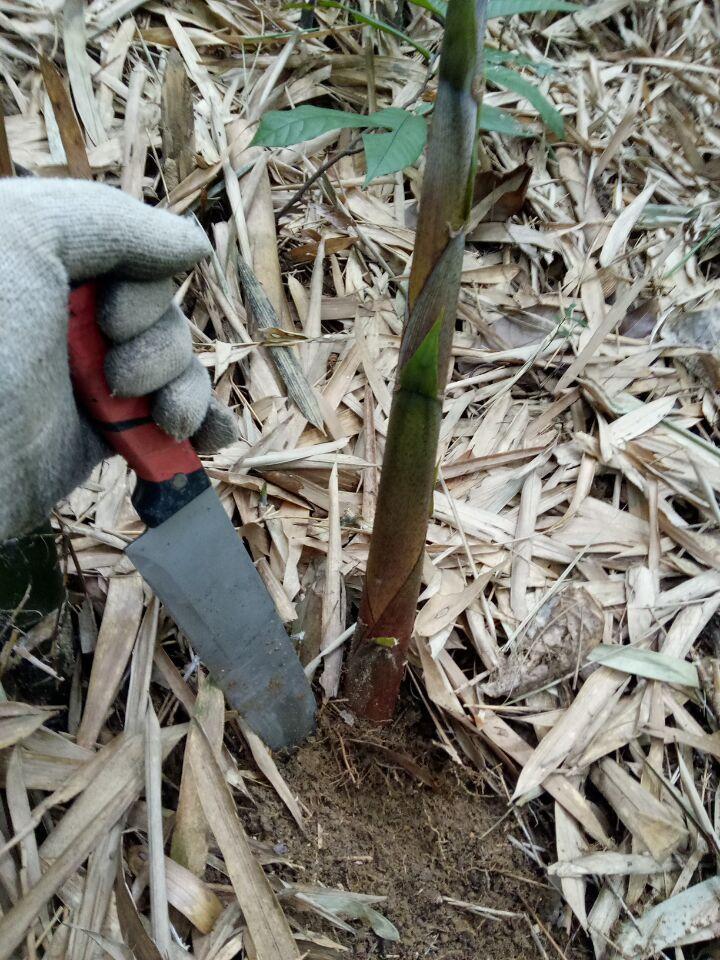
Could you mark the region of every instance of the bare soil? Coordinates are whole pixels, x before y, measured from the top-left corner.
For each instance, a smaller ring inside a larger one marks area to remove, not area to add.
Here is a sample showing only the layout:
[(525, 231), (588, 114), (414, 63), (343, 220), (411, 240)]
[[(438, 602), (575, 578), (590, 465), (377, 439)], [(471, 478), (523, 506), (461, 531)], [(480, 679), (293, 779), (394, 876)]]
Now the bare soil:
[[(394, 923), (401, 933), (400, 943), (390, 943), (359, 927), (354, 943), (342, 932), (333, 932), (355, 958), (382, 957), (395, 960), (475, 960), (517, 960), (547, 956), (577, 960), (591, 956), (587, 943), (565, 932), (560, 898), (530, 859), (510, 843), (509, 837), (525, 840), (521, 826), (502, 800), (489, 792), (479, 773), (451, 762), (432, 741), (432, 728), (413, 705), (405, 705), (397, 721), (388, 728), (347, 723), (337, 705), (323, 710), (317, 736), (295, 754), (279, 762), (281, 773), (309, 811), (307, 836), (303, 837), (275, 796), (263, 790), (256, 809), (243, 812), (246, 824), (259, 840), (287, 846), (287, 858), (299, 868), (291, 876), (296, 881), (388, 897), (378, 908)], [(444, 902), (445, 897), (524, 915), (491, 919)], [(549, 843), (542, 823), (533, 823), (532, 837), (538, 844)], [(554, 859), (552, 844), (545, 846), (544, 859)]]

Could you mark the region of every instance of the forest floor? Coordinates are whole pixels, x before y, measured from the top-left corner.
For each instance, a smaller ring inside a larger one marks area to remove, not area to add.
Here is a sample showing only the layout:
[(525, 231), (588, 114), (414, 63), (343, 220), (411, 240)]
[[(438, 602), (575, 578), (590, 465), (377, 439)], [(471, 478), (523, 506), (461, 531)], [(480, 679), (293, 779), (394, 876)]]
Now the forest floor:
[[(0, 958), (159, 960), (161, 948), (172, 960), (335, 960), (342, 957), (698, 959), (720, 934), (718, 760), (720, 756), (720, 455), (718, 451), (720, 209), (720, 21), (717, 2), (603, 0), (574, 9), (556, 0), (491, 0), (480, 165), (465, 258), (420, 599), (402, 708), (395, 723), (374, 731), (351, 719), (342, 701), (343, 646), (356, 620), (375, 507), (422, 187), (424, 120), (433, 116), (442, 4), (317, 3), (308, 26), (300, 9), (252, 1), (18, 0), (0, 10), (1, 101), (8, 148), (0, 147), (2, 172), (88, 176), (200, 222), (214, 254), (179, 282), (196, 354), (212, 375), (216, 394), (236, 413), (240, 439), (203, 463), (315, 680), (321, 718), (317, 736), (289, 757), (274, 756), (224, 704), (195, 653), (122, 552), (144, 529), (130, 501), (134, 478), (121, 458), (108, 459), (53, 516), (69, 600), (63, 613), (3, 639), (0, 670)], [(345, 117), (390, 107), (405, 111), (417, 150), (400, 136), (361, 142)], [(310, 106), (336, 110), (318, 127), (269, 113)], [(275, 312), (263, 325), (252, 308), (251, 270)]]

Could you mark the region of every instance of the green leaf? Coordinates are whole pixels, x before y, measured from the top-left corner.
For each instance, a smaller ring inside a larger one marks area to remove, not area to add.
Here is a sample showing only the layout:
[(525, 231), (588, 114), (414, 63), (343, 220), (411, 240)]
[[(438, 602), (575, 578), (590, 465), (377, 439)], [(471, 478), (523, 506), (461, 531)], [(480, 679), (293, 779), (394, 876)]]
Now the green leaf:
[(484, 58), (485, 64), (505, 64), (510, 63), (514, 65), (526, 67), (532, 70), (537, 74), (541, 76), (546, 76), (555, 72), (555, 68), (552, 63), (545, 61), (534, 61), (528, 56), (518, 53), (506, 51), (485, 47), (484, 52)]
[[(424, 119), (398, 109), (397, 112), (404, 115), (399, 123), (388, 133), (366, 133), (362, 136), (367, 162), (367, 172), (364, 184), (366, 186), (379, 176), (397, 172), (415, 163), (424, 148), (427, 136), (427, 126)], [(379, 114), (375, 114), (372, 118), (379, 122)], [(378, 113), (389, 113), (389, 109)]]
[(400, 375), (400, 385), (403, 390), (436, 399), (438, 390), (438, 372), (439, 342), (443, 319), (442, 314), (435, 322), (406, 364)]
[(444, 0), (412, 0), (413, 4), (426, 10), (432, 13), (441, 20), (445, 19), (447, 12), (447, 2)]
[(394, 130), (402, 126), (409, 118), (417, 120), (418, 119), (415, 115), (404, 109), (395, 107), (388, 107), (375, 112), (371, 114), (367, 117), (367, 126), (379, 126)]
[(487, 131), (500, 133), (507, 136), (530, 137), (534, 133), (504, 110), (483, 103), (481, 107), (479, 122), (480, 129)]
[(430, 52), (427, 48), (399, 29), (384, 21), (370, 15), (362, 13), (337, 0), (315, 0), (318, 7), (339, 9), (345, 12), (356, 21), (366, 24), (395, 37), (412, 46), (422, 54), (424, 58), (429, 60), (431, 56)]
[(696, 666), (682, 659), (647, 650), (642, 650), (626, 646), (600, 644), (590, 652), (587, 659), (592, 662), (600, 663), (613, 669), (643, 677), (689, 687), (699, 687), (699, 681)]
[[(488, 9), (488, 19), (492, 19), (531, 12), (539, 12), (562, 11), (569, 12), (581, 9), (581, 5), (567, 0), (489, 0)], [(443, 0), (412, 0), (413, 4), (432, 13), (443, 21), (447, 14), (447, 2)]]
[(487, 66), (485, 73), (486, 78), (497, 86), (505, 88), (519, 94), (530, 102), (536, 109), (545, 123), (558, 137), (562, 137), (564, 133), (564, 122), (562, 116), (550, 103), (536, 86), (514, 71), (506, 67), (497, 65)]
[(349, 128), (385, 127), (390, 133), (363, 135), (368, 169), (365, 186), (379, 176), (401, 170), (415, 162), (424, 148), (427, 135), (426, 120), (400, 108), (388, 108), (380, 110), (368, 116), (305, 104), (293, 109), (282, 111), (270, 111), (264, 115), (252, 143), (256, 145), (279, 147), (289, 146), (334, 130)]
[(360, 128), (368, 126), (369, 117), (344, 111), (305, 104), (292, 109), (280, 111), (269, 111), (262, 117), (260, 125), (252, 141), (252, 145), (261, 145), (273, 147), (284, 147), (308, 140), (330, 131), (350, 127)]
[(489, 0), (488, 9), (488, 19), (492, 19), (531, 12), (563, 11), (570, 12), (581, 9), (581, 5), (567, 0)]

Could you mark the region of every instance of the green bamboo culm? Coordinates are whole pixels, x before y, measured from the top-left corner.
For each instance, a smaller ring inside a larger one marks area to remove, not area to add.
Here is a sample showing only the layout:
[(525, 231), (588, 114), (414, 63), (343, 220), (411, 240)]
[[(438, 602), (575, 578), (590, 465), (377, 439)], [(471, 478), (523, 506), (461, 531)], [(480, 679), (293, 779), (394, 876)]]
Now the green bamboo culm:
[(422, 563), (436, 477), (436, 460), (444, 391), (447, 380), (458, 299), (467, 219), (470, 211), (476, 167), (477, 134), (481, 92), (482, 56), (488, 0), (450, 0), (441, 52), (437, 95), (429, 139), (400, 355), (384, 453), (382, 474), (357, 628), (350, 655), (345, 689), (350, 705), (357, 714), (380, 722), (392, 718), (405, 668), (421, 582)]

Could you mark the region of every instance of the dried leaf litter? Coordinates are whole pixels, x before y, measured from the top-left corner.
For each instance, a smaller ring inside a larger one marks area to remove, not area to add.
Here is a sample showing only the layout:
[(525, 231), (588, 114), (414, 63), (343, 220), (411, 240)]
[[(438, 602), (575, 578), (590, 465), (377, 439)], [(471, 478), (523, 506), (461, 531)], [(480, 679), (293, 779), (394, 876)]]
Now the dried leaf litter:
[[(528, 832), (517, 844), (562, 893), (567, 910), (561, 927), (532, 926), (538, 956), (559, 956), (580, 927), (597, 957), (693, 956), (691, 945), (720, 936), (718, 761), (720, 556), (720, 462), (717, 449), (718, 214), (720, 173), (718, 11), (710, 2), (646, 4), (601, 0), (575, 13), (534, 13), (490, 21), (488, 43), (554, 69), (536, 82), (566, 120), (563, 141), (544, 133), (534, 108), (516, 92), (488, 92), (485, 103), (506, 109), (536, 133), (530, 140), (484, 135), (483, 162), (500, 185), (526, 164), (531, 172), (525, 205), (507, 221), (492, 220), (503, 203), (479, 205), (467, 252), (441, 439), (441, 453), (409, 683), (433, 720), (438, 747), (516, 805)], [(198, 355), (237, 414), (242, 440), (205, 463), (306, 661), (317, 660), (325, 693), (337, 690), (342, 637), (349, 635), (366, 559), (397, 354), (423, 164), (363, 187), (363, 161), (337, 132), (276, 152), (248, 146), (263, 112), (313, 102), (354, 110), (432, 100), (435, 79), (420, 53), (402, 39), (359, 24), (345, 9), (318, 7), (311, 32), (298, 33), (300, 11), (250, 2), (97, 2), (13, 3), (0, 12), (2, 103), (10, 157), (18, 167), (47, 176), (85, 173), (181, 213), (195, 213), (207, 228), (216, 252), (183, 283), (182, 296)], [(0, 703), (0, 757), (5, 806), (0, 808), (0, 956), (61, 957), (186, 955), (199, 957), (340, 957), (348, 923), (372, 925), (389, 955), (406, 956), (372, 901), (321, 893), (285, 894), (272, 865), (284, 856), (248, 838), (230, 793), (245, 803), (268, 780), (302, 829), (316, 829), (273, 758), (246, 729), (247, 754), (260, 774), (237, 766), (237, 725), (209, 684), (198, 683), (202, 667), (124, 558), (121, 548), (141, 530), (128, 498), (132, 481), (121, 460), (105, 463), (56, 513), (73, 607), (59, 633), (54, 618), (19, 639), (3, 659), (5, 702)], [(422, 45), (436, 50), (440, 27), (422, 8), (412, 6), (406, 29)], [(248, 300), (248, 266), (276, 318), (259, 326)], [(71, 92), (74, 114), (46, 83), (48, 55)], [(494, 906), (445, 896), (446, 908), (489, 920)], [(548, 818), (555, 846), (533, 840), (534, 809)], [(298, 191), (329, 158), (341, 157), (298, 196)], [(70, 621), (85, 655), (73, 661)], [(30, 680), (11, 699), (14, 672)]]

